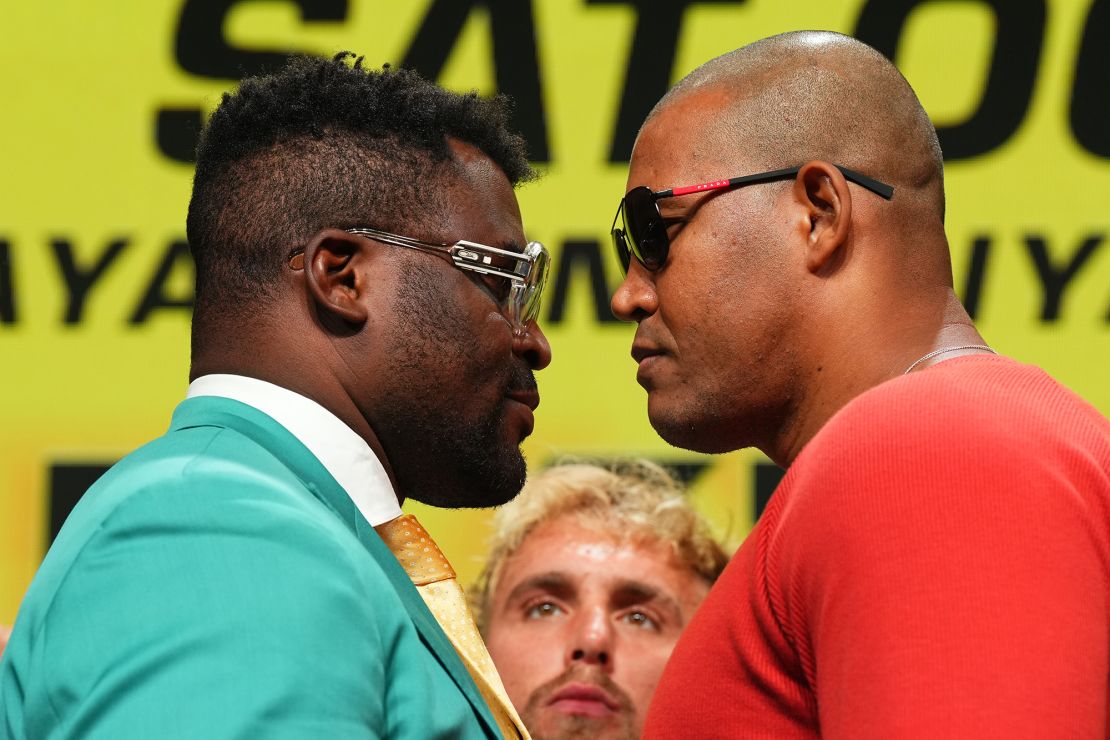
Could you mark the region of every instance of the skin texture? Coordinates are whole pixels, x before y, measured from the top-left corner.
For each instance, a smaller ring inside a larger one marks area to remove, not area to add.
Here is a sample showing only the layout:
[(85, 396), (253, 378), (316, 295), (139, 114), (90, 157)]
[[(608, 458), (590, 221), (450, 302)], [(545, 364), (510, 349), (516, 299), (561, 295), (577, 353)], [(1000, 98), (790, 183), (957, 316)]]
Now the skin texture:
[[(785, 468), (832, 415), (858, 394), (903, 372), (915, 360), (934, 349), (984, 343), (954, 294), (943, 222), (941, 167), (935, 136), (909, 87), (889, 62), (868, 47), (838, 34), (804, 32), (771, 38), (708, 63), (679, 84), (653, 111), (640, 133), (633, 152), (627, 186), (657, 190), (804, 164), (794, 180), (659, 200), (662, 216), (679, 221), (670, 228), (671, 250), (667, 263), (653, 274), (634, 261), (611, 301), (616, 316), (639, 324), (632, 353), (638, 364), (637, 380), (647, 390), (649, 419), (660, 435), (674, 445), (704, 452), (721, 452), (754, 445)], [(895, 186), (894, 199), (889, 202), (845, 180), (833, 164), (845, 165)], [(952, 352), (936, 358), (939, 362), (967, 352)]]
[(11, 628), (4, 625), (0, 625), (0, 657), (3, 653), (11, 634)]
[[(494, 297), (480, 277), (455, 269), (436, 256), (399, 250), (406, 266), (391, 314), (408, 320), (385, 325), (380, 343), (389, 348), (384, 374), (392, 380), (387, 391), (367, 414), (397, 474), (400, 487), (422, 502), (437, 506), (491, 506), (504, 503), (519, 492), (527, 473), (519, 443), (531, 432), (534, 421), (529, 403), (539, 401), (533, 369), (547, 365), (551, 354), (537, 327), (527, 339), (518, 341)], [(467, 147), (458, 147), (458, 184), (451, 192), (441, 230), (428, 238), (440, 242), (462, 238), (500, 248), (523, 249), (525, 240), (515, 196), (507, 179), (488, 158)]]
[[(324, 229), (304, 246), (304, 269), (286, 269), (277, 299), (261, 304), (264, 314), (232, 335), (196, 343), (192, 376), (216, 372), (245, 374), (278, 384), (316, 400), (360, 434), (378, 455), (402, 501), (408, 497), (442, 507), (489, 506), (511, 499), (523, 484), (525, 465), (518, 445), (533, 429), (533, 409), (540, 401), (532, 372), (547, 366), (552, 356), (546, 338), (534, 322), (524, 334), (516, 334), (487, 286), (439, 256), (391, 246), (336, 229)], [(452, 140), (450, 170), (428, 186), (438, 188), (442, 213), (433, 226), (414, 227), (407, 236), (445, 244), (464, 239), (494, 246), (523, 246), (525, 241), (519, 210), (509, 180), (490, 160), (473, 146)]]
[(493, 594), (485, 636), (487, 645), (511, 698), (534, 738), (639, 738), (645, 712), (664, 666), (685, 624), (709, 591), (709, 584), (688, 569), (678, 565), (668, 547), (655, 540), (616, 539), (599, 524), (566, 514), (537, 526), (507, 562)]

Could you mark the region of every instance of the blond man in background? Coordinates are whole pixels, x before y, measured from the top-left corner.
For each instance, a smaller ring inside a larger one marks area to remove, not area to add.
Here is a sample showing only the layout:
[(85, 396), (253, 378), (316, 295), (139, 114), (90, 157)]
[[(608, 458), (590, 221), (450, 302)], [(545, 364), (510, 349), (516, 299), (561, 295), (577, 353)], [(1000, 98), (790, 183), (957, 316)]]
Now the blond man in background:
[(676, 640), (729, 558), (687, 501), (679, 484), (657, 465), (637, 461), (609, 469), (587, 464), (563, 464), (532, 477), (519, 497), (497, 511), (490, 557), (472, 595), (482, 632), (511, 699), (534, 738), (638, 738), (651, 696)]

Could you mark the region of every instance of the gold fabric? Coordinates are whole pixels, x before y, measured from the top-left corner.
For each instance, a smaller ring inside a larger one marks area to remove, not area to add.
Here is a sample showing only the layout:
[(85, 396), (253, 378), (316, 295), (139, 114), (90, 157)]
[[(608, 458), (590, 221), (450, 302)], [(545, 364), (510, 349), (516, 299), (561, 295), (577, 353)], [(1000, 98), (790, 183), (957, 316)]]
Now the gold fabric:
[(504, 737), (530, 739), (527, 731), (510, 701), (470, 611), (463, 591), (457, 580), (455, 571), (427, 532), (412, 515), (404, 515), (375, 528), (410, 577), (428, 607), (456, 649), (487, 703)]

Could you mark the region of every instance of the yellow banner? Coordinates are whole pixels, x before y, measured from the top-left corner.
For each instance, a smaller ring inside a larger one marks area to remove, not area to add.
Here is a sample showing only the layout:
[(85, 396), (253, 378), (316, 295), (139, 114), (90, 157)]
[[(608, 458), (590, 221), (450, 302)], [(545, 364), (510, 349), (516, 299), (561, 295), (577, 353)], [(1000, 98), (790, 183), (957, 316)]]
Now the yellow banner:
[[(1039, 365), (1110, 414), (1110, 247), (1106, 246), (1110, 184), (1110, 1), (748, 0), (444, 0), (392, 3), (357, 0), (170, 0), (99, 3), (62, 1), (7, 4), (0, 25), (4, 102), (0, 116), (0, 337), (4, 381), (0, 386), (0, 622), (9, 622), (60, 520), (92, 479), (120, 456), (162, 432), (186, 388), (192, 267), (183, 238), (191, 153), (200, 121), (241, 74), (275, 67), (291, 51), (330, 54), (346, 48), (365, 55), (368, 64), (411, 65), (451, 88), (509, 92), (517, 99), (517, 120), (545, 177), (519, 191), (527, 233), (551, 247), (556, 267), (541, 316), (556, 359), (539, 377), (543, 397), (535, 434), (525, 445), (532, 468), (565, 454), (594, 458), (642, 454), (675, 466), (691, 479), (694, 500), (735, 543), (748, 531), (778, 472), (752, 450), (711, 458), (669, 448), (651, 431), (629, 353), (633, 328), (613, 322), (606, 301), (619, 275), (606, 235), (624, 185), (627, 155), (642, 117), (669, 85), (706, 59), (775, 32), (821, 27), (856, 35), (891, 56), (914, 85), (938, 127), (947, 158), (948, 224), (958, 289), (988, 340), (1003, 353)], [(475, 575), (484, 545), (486, 513), (419, 510), (465, 579)]]

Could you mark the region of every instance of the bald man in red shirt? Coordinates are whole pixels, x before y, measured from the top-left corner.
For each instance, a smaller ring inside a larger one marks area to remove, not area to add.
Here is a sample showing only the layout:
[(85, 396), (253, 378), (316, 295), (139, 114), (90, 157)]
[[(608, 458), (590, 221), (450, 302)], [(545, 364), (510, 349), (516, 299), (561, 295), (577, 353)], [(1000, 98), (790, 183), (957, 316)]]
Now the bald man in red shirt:
[(955, 296), (944, 228), (943, 161), (934, 128), (907, 82), (880, 53), (848, 37), (817, 31), (775, 36), (711, 61), (680, 82), (655, 108), (639, 134), (613, 236), (627, 275), (611, 300), (615, 315), (638, 324), (632, 350), (654, 428), (671, 444), (708, 453), (756, 446), (789, 472), (760, 520), (680, 639), (655, 694), (645, 726), (645, 738), (1041, 738), (1107, 736), (1110, 642), (1110, 422), (1039, 369), (994, 354)]

